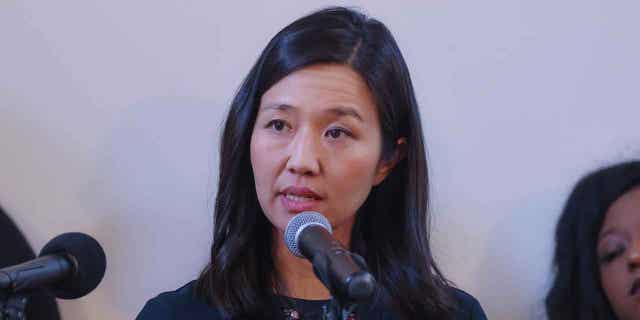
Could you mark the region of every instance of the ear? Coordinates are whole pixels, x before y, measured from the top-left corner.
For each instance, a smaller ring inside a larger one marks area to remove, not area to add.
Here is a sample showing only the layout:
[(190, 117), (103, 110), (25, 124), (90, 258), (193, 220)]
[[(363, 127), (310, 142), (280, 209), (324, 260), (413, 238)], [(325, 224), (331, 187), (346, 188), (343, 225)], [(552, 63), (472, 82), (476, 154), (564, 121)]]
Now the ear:
[(374, 180), (374, 186), (380, 185), (397, 164), (400, 161), (406, 156), (406, 149), (407, 147), (406, 142), (406, 138), (402, 137), (402, 138), (397, 139), (393, 156), (389, 159), (382, 159), (378, 165), (377, 171)]

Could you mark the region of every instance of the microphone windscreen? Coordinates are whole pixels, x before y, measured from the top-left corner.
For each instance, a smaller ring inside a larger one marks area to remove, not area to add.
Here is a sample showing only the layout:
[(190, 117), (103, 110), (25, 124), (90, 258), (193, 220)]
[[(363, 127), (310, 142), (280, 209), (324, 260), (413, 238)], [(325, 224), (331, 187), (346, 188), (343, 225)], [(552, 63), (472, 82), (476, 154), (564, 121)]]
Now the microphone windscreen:
[(285, 242), (290, 252), (296, 256), (303, 257), (298, 244), (298, 238), (301, 232), (307, 227), (313, 225), (318, 225), (326, 229), (330, 233), (332, 233), (332, 228), (327, 218), (317, 212), (311, 211), (307, 211), (295, 215), (288, 223), (284, 235)]
[(39, 256), (58, 254), (65, 254), (71, 256), (75, 261), (76, 268), (72, 275), (48, 288), (56, 297), (64, 299), (73, 299), (81, 297), (89, 293), (96, 288), (101, 281), (105, 273), (106, 267), (106, 257), (104, 251), (98, 242), (92, 237), (82, 233), (74, 232), (61, 234), (47, 243), (41, 251)]

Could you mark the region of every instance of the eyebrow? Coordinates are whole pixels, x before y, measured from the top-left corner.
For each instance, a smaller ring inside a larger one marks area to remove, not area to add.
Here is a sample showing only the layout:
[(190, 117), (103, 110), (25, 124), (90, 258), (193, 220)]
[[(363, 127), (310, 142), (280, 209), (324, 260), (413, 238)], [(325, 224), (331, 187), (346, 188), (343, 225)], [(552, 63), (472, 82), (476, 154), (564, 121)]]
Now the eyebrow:
[(356, 110), (350, 107), (340, 106), (338, 106), (327, 110), (327, 112), (332, 113), (340, 117), (346, 116), (350, 116), (362, 122), (363, 122), (363, 120)]
[(260, 109), (259, 111), (272, 109), (275, 110), (286, 111), (293, 108), (291, 105), (283, 104), (272, 104), (265, 106), (266, 107)]
[[(344, 116), (352, 117), (362, 122), (364, 122), (363, 118), (360, 115), (354, 108), (345, 106), (337, 106), (324, 111), (327, 113), (333, 114), (339, 117), (346, 117)], [(296, 108), (292, 106), (287, 104), (270, 104), (261, 109), (264, 110), (269, 110), (269, 109), (281, 111), (288, 111)]]
[(610, 228), (605, 229), (603, 233), (600, 234), (597, 240), (598, 240), (598, 242), (602, 240), (608, 236), (615, 233), (619, 231), (618, 229), (614, 227), (610, 227)]

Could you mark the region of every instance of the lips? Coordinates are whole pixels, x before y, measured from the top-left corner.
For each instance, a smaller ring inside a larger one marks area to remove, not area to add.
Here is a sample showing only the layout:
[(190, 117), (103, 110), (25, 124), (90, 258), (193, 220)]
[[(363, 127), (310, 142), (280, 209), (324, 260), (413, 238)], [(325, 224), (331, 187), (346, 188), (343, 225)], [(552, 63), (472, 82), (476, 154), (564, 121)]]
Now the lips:
[(283, 205), (288, 211), (292, 213), (297, 213), (312, 210), (318, 203), (322, 198), (315, 192), (309, 188), (303, 187), (297, 187), (294, 186), (286, 188), (279, 193), (279, 196)]
[(639, 292), (640, 292), (640, 278), (639, 278), (635, 280), (634, 281), (630, 289), (629, 294), (630, 296), (634, 296), (635, 295)]
[(282, 194), (286, 196), (290, 196), (302, 198), (308, 198), (316, 200), (320, 200), (321, 198), (318, 194), (311, 189), (306, 187), (304, 187), (290, 186), (281, 191), (281, 195)]

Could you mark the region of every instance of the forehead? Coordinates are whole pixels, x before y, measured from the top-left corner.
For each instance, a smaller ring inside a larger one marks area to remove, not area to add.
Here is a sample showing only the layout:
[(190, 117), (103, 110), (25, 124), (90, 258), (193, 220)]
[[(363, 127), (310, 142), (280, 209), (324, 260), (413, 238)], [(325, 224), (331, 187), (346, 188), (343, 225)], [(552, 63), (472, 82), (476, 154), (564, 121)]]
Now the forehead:
[(299, 108), (307, 108), (316, 109), (324, 107), (334, 107), (340, 105), (356, 108), (361, 113), (375, 112), (375, 105), (374, 100), (368, 87), (360, 75), (348, 66), (333, 64), (321, 64), (307, 67), (289, 74), (266, 91), (261, 98), (261, 108), (275, 104), (284, 104)]
[(628, 191), (615, 201), (612, 204), (607, 211), (602, 229), (603, 232), (610, 228), (629, 231), (640, 234), (640, 187), (635, 187)]

